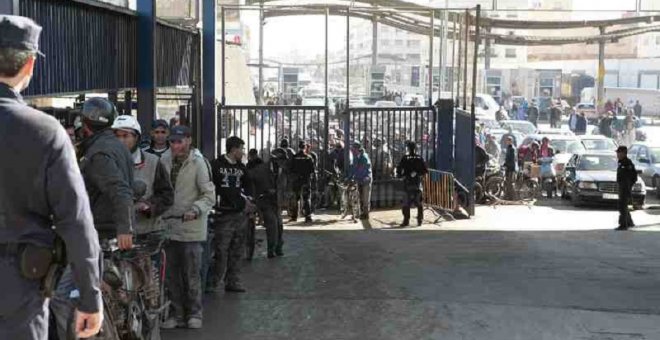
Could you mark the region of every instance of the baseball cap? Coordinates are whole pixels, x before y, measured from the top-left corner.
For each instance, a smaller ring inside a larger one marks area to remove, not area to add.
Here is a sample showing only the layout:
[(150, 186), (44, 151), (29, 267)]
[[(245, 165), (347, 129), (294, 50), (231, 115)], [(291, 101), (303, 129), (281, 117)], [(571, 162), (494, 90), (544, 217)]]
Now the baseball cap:
[(171, 129), (169, 139), (172, 140), (181, 140), (185, 138), (191, 137), (191, 132), (189, 127), (183, 125), (179, 125), (177, 126), (176, 126)]
[(20, 50), (33, 52), (42, 56), (44, 55), (39, 49), (39, 39), (42, 27), (38, 25), (31, 19), (26, 17), (11, 15), (0, 15), (0, 48), (11, 48)]
[(163, 127), (167, 129), (169, 129), (169, 125), (167, 121), (163, 119), (157, 119), (152, 122), (152, 129), (155, 129), (159, 127)]

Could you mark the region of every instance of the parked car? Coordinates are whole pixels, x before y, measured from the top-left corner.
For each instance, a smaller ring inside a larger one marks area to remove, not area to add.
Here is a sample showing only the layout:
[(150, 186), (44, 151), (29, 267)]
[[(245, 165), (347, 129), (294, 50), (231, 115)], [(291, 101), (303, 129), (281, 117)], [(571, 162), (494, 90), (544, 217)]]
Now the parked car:
[(595, 105), (591, 103), (578, 103), (574, 108), (575, 112), (578, 113), (584, 113), (585, 117), (586, 118), (588, 122), (596, 122), (599, 120), (600, 116), (597, 111)]
[(504, 120), (500, 122), (501, 127), (506, 130), (510, 127), (515, 131), (519, 132), (526, 136), (527, 135), (532, 134), (537, 132), (537, 128), (532, 123), (527, 121), (509, 120)]
[(585, 147), (588, 152), (606, 152), (610, 151), (613, 152), (617, 150), (618, 144), (611, 138), (601, 135), (586, 135), (580, 137), (581, 142)]
[(398, 107), (398, 105), (393, 101), (378, 101), (373, 105), (376, 107)]
[[(574, 205), (578, 205), (586, 203), (597, 203), (615, 205), (618, 201), (618, 185), (616, 181), (616, 173), (618, 165), (618, 161), (615, 153), (611, 152), (591, 152), (587, 153), (573, 155), (567, 163), (565, 181), (562, 192), (562, 197), (571, 200)], [(643, 207), (646, 196), (646, 188), (644, 182), (640, 179), (634, 184), (632, 195), (633, 207), (637, 209)]]
[(491, 95), (485, 94), (476, 94), (475, 101), (475, 117), (478, 119), (484, 118), (491, 119), (496, 119), (496, 114), (500, 107), (498, 103)]
[(537, 134), (552, 136), (560, 135), (565, 136), (575, 136), (575, 134), (571, 131), (566, 129), (550, 128), (540, 128), (542, 129), (538, 129)]
[(646, 185), (656, 188), (656, 195), (660, 198), (660, 190), (657, 189), (660, 187), (660, 144), (642, 143), (636, 143), (629, 147), (628, 156), (633, 162), (637, 170), (641, 173), (639, 177), (643, 180)]

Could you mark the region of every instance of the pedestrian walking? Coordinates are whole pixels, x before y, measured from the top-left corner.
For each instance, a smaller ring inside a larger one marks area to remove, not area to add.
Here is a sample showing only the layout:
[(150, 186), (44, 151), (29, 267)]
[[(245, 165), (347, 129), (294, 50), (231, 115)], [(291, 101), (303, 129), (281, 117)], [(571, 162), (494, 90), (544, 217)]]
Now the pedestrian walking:
[(617, 149), (617, 154), (618, 162), (617, 173), (618, 195), (619, 225), (615, 230), (627, 230), (632, 227), (634, 227), (634, 223), (632, 220), (628, 206), (632, 198), (632, 189), (638, 178), (637, 172), (633, 163), (627, 156), (628, 150), (626, 146), (619, 146)]
[(311, 195), (312, 176), (315, 170), (314, 160), (311, 156), (307, 154), (307, 146), (302, 140), (299, 144), (299, 152), (292, 158), (290, 171), (292, 183), (293, 198), (290, 202), (289, 213), (292, 222), (297, 220), (299, 208), (301, 204), (306, 224), (312, 222)]
[(371, 192), (372, 180), (372, 165), (369, 157), (361, 143), (356, 141), (352, 144), (351, 151), (351, 162), (348, 173), (348, 178), (353, 179), (357, 182), (360, 195), (361, 213), (362, 211), (361, 219), (368, 219), (370, 211)]
[(203, 323), (202, 288), (203, 242), (207, 241), (207, 219), (215, 201), (215, 187), (211, 179), (211, 167), (198, 149), (193, 148), (190, 127), (179, 125), (171, 129), (169, 138), (170, 149), (160, 157), (170, 177), (174, 190), (174, 203), (163, 215), (164, 224), (170, 239), (165, 248), (167, 260), (166, 269), (166, 285), (171, 303), (171, 312), (169, 318), (163, 322), (161, 328), (167, 329), (178, 328), (186, 328), (196, 329), (201, 328)]
[(247, 170), (250, 178), (251, 192), (256, 201), (256, 205), (266, 230), (267, 240), (267, 257), (272, 258), (279, 256), (283, 256), (283, 224), (281, 216), (278, 209), (276, 180), (277, 176), (275, 162), (277, 158), (282, 156), (281, 153), (274, 153), (271, 157), (272, 162), (264, 162), (253, 149), (248, 154)]
[(613, 118), (612, 117), (613, 113), (611, 111), (607, 111), (604, 116), (599, 123), (599, 132), (603, 135), (610, 138), (613, 136), (612, 129)]
[(574, 131), (576, 135), (584, 135), (586, 132), (587, 125), (587, 121), (583, 112), (580, 112), (575, 119), (575, 129)]
[(538, 126), (539, 110), (536, 99), (532, 99), (531, 105), (529, 107), (527, 113), (528, 120), (536, 127)]
[(409, 225), (410, 219), (410, 210), (412, 206), (417, 207), (417, 220), (418, 226), (421, 226), (423, 221), (423, 205), (422, 200), (423, 190), (422, 179), (428, 172), (426, 164), (423, 158), (416, 154), (416, 143), (410, 141), (406, 143), (408, 154), (402, 158), (397, 168), (397, 176), (403, 179), (404, 198), (402, 202), (402, 211), (404, 219), (400, 227), (405, 227)]
[[(77, 337), (84, 338), (94, 336), (100, 329), (103, 316), (99, 274), (100, 246), (82, 176), (76, 162), (76, 156), (70, 138), (55, 118), (27, 106), (20, 94), (30, 83), (39, 50), (40, 27), (29, 18), (5, 15), (0, 15), (0, 76), (0, 157), (6, 161), (0, 168), (0, 267), (3, 276), (0, 285), (0, 339), (33, 340), (48, 340), (49, 300), (45, 295), (50, 295), (55, 287), (47, 284), (55, 279), (49, 270), (66, 264), (63, 258), (52, 259), (49, 255), (58, 244), (66, 248), (67, 262), (71, 264), (71, 278), (80, 293), (75, 315), (75, 332)], [(57, 235), (64, 244), (56, 240)]]
[(224, 283), (224, 291), (232, 293), (242, 293), (247, 292), (240, 281), (241, 261), (244, 254), (248, 221), (248, 215), (256, 212), (256, 207), (247, 196), (250, 184), (246, 167), (242, 162), (245, 152), (245, 142), (238, 137), (232, 136), (227, 139), (225, 147), (226, 153), (214, 160), (211, 164), (214, 182), (217, 190), (217, 201), (215, 209), (218, 214), (214, 221), (215, 238), (214, 245), (216, 260), (209, 290), (218, 290)]
[(637, 100), (633, 108), (635, 116), (639, 119), (641, 119), (642, 115), (642, 106), (639, 101), (640, 100)]
[(506, 185), (505, 190), (505, 198), (509, 200), (517, 200), (517, 194), (514, 188), (514, 184), (516, 180), (517, 172), (517, 161), (516, 150), (513, 144), (513, 138), (509, 137), (506, 140), (505, 168)]
[(633, 111), (629, 110), (626, 116), (623, 120), (623, 142), (622, 144), (626, 146), (630, 146), (635, 143), (636, 139), (636, 123), (635, 118), (633, 115)]

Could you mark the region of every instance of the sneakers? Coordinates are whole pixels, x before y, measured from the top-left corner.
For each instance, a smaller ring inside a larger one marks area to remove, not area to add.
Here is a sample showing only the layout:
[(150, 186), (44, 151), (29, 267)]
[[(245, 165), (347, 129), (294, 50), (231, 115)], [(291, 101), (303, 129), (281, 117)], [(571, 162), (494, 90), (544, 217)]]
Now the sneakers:
[(276, 253), (272, 251), (268, 251), (267, 254), (267, 258), (271, 259), (276, 257)]
[(305, 223), (312, 223), (312, 218), (310, 217), (305, 217)]
[(630, 229), (628, 227), (624, 227), (620, 226), (618, 227), (614, 230), (619, 231), (625, 231)]
[(225, 290), (226, 292), (235, 293), (243, 293), (247, 292), (247, 290), (239, 284), (232, 284), (234, 285), (229, 285), (225, 286)]
[(192, 329), (201, 329), (202, 327), (202, 320), (198, 318), (192, 318), (188, 320), (187, 324), (187, 328)]
[(400, 225), (400, 227), (407, 227), (409, 226), (409, 222), (408, 220), (404, 220)]
[(423, 219), (418, 219), (417, 221), (417, 225), (420, 226), (422, 226), (423, 222)]
[[(185, 324), (183, 320), (173, 318), (169, 318), (161, 324), (161, 329), (166, 329), (185, 328), (186, 326), (186, 322)], [(200, 321), (200, 328), (201, 326), (201, 319)]]

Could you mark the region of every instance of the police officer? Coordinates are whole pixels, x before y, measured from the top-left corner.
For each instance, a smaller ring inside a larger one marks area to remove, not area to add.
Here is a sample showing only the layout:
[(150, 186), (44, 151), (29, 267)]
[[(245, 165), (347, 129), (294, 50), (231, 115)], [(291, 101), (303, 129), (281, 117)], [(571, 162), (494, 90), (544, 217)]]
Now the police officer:
[[(5, 160), (0, 168), (0, 270), (3, 274), (0, 286), (0, 339), (18, 339), (44, 340), (48, 338), (48, 301), (40, 291), (41, 281), (49, 275), (40, 270), (52, 265), (45, 259), (32, 262), (40, 250), (53, 248), (55, 233), (66, 243), (67, 260), (72, 266), (80, 297), (75, 323), (77, 336), (83, 338), (93, 336), (98, 332), (102, 322), (102, 304), (99, 286), (99, 245), (82, 177), (77, 166), (73, 146), (65, 131), (55, 119), (26, 105), (19, 93), (27, 87), (33, 74), (41, 28), (28, 18), (14, 16), (0, 15), (0, 84), (0, 157)], [(20, 271), (21, 266), (37, 270)]]
[(619, 221), (619, 226), (615, 230), (627, 230), (634, 226), (628, 206), (632, 198), (632, 189), (637, 180), (637, 172), (633, 163), (627, 156), (628, 150), (626, 146), (619, 146), (617, 150), (618, 165), (617, 172), (617, 178), (619, 201), (618, 199)]
[(312, 213), (315, 213), (317, 206), (319, 202), (318, 183), (318, 177), (319, 159), (317, 153), (313, 152), (312, 144), (308, 143), (306, 145), (306, 154), (312, 158), (314, 166), (313, 171), (311, 178), (311, 200), (312, 204), (311, 205)]
[(278, 149), (282, 151), (286, 156), (286, 158), (280, 161), (278, 180), (278, 201), (282, 205), (282, 209), (287, 209), (289, 217), (293, 216), (293, 213), (289, 211), (290, 207), (294, 204), (292, 202), (294, 198), (293, 187), (293, 176), (290, 170), (292, 161), (295, 154), (294, 150), (290, 148), (288, 139), (284, 138), (281, 141)]
[(291, 221), (296, 221), (298, 216), (298, 205), (300, 200), (302, 199), (303, 211), (306, 223), (312, 223), (311, 210), (311, 177), (314, 172), (314, 162), (311, 156), (306, 153), (306, 144), (302, 140), (299, 144), (299, 150), (298, 152), (291, 161), (291, 166), (290, 170), (292, 182), (293, 196), (289, 210), (291, 217)]
[(271, 161), (265, 162), (260, 158), (256, 149), (251, 149), (248, 154), (247, 170), (250, 178), (251, 194), (255, 198), (257, 207), (266, 229), (267, 237), (267, 257), (272, 258), (279, 256), (283, 256), (283, 243), (282, 239), (283, 227), (283, 222), (278, 210), (277, 193), (277, 175), (275, 171), (277, 158), (281, 157), (281, 153), (277, 152), (269, 157)]
[(397, 173), (399, 178), (403, 178), (403, 182), (405, 194), (402, 206), (402, 211), (404, 218), (403, 222), (400, 226), (405, 227), (409, 225), (410, 215), (410, 209), (413, 205), (417, 207), (418, 211), (417, 218), (418, 226), (422, 226), (423, 215), (422, 192), (423, 194), (422, 177), (429, 172), (423, 158), (416, 154), (416, 143), (409, 140), (406, 144), (408, 150), (408, 154), (402, 158), (397, 168)]
[(119, 248), (123, 250), (132, 248), (132, 240), (134, 216), (133, 210), (134, 198), (132, 186), (134, 181), (133, 160), (128, 150), (115, 136), (111, 127), (117, 114), (116, 108), (111, 102), (103, 98), (91, 98), (84, 103), (81, 113), (84, 139), (79, 146), (83, 156), (80, 162), (80, 166), (89, 196), (96, 229), (101, 239), (117, 238)]

